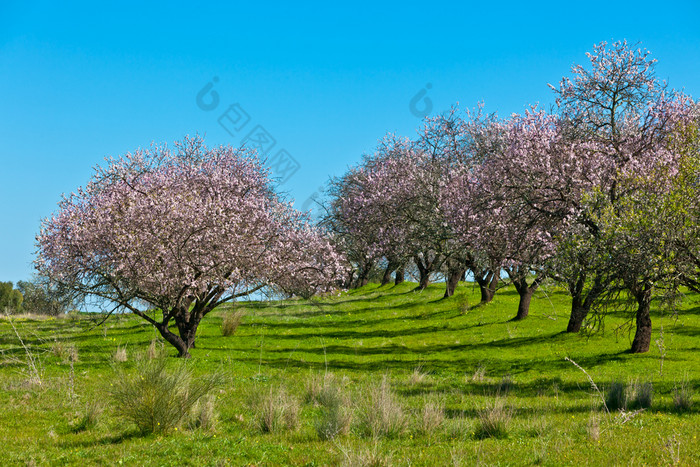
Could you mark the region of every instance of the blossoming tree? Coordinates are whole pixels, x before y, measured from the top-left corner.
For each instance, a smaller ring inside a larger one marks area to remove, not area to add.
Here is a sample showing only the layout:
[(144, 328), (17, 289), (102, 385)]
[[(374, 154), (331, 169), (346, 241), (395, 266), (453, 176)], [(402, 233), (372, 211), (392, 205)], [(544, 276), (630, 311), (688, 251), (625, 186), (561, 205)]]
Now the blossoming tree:
[[(182, 357), (189, 357), (200, 321), (216, 307), (269, 286), (307, 294), (332, 288), (343, 272), (343, 261), (320, 232), (309, 224), (305, 215), (294, 210), (276, 195), (266, 170), (252, 151), (224, 146), (209, 148), (197, 136), (175, 144), (175, 150), (160, 145), (107, 160), (107, 167), (98, 167), (88, 185), (60, 201), (58, 212), (44, 221), (37, 239), (38, 251), (37, 267), (42, 274), (82, 295), (113, 304), (115, 310), (129, 311), (151, 323)], [(173, 323), (178, 331), (170, 330)]]

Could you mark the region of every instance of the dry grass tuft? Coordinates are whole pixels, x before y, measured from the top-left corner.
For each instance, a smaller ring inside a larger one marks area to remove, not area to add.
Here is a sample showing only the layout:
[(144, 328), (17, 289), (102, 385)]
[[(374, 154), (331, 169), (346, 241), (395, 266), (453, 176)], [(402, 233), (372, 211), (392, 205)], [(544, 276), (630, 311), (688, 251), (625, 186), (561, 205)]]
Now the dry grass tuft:
[(600, 427), (601, 419), (600, 415), (596, 412), (592, 412), (589, 417), (586, 428), (587, 434), (589, 439), (593, 441), (598, 441), (600, 438), (601, 431)]
[(192, 409), (188, 423), (189, 427), (192, 429), (199, 429), (210, 432), (215, 431), (219, 420), (214, 397), (212, 396), (205, 396), (196, 402)]
[(78, 361), (78, 351), (77, 347), (73, 344), (68, 344), (61, 341), (55, 340), (52, 344), (50, 349), (52, 354), (56, 357), (60, 359), (63, 363), (76, 362)]
[(122, 347), (123, 346), (118, 346), (114, 354), (113, 355), (113, 359), (115, 362), (122, 363), (126, 362), (128, 359), (127, 351), (126, 346)]
[(85, 410), (80, 418), (72, 425), (71, 429), (75, 434), (95, 428), (99, 422), (104, 410), (102, 403), (97, 401), (92, 401), (86, 404)]
[(408, 420), (403, 410), (391, 388), (389, 377), (385, 374), (380, 383), (369, 388), (369, 397), (365, 402), (364, 406), (360, 408), (360, 431), (375, 438), (384, 437), (394, 437), (403, 433), (407, 428), (408, 424)]
[(232, 313), (228, 312), (224, 315), (221, 331), (223, 336), (228, 337), (233, 336), (241, 323), (243, 318), (245, 315), (245, 311), (241, 310), (238, 310)]
[(430, 435), (444, 426), (445, 419), (444, 404), (442, 401), (426, 401), (423, 406), (420, 412), (418, 422), (418, 431), (424, 435)]
[(284, 387), (280, 386), (276, 388), (273, 387), (258, 400), (254, 408), (256, 415), (256, 425), (263, 433), (273, 433), (284, 431), (294, 430), (298, 428), (299, 424), (300, 403), (294, 396), (290, 395)]
[(481, 382), (485, 381), (486, 377), (486, 370), (484, 366), (480, 364), (479, 364), (471, 377), (471, 382)]
[(343, 457), (340, 463), (340, 466), (347, 467), (388, 467), (393, 465), (391, 455), (382, 453), (380, 448), (376, 443), (371, 447), (358, 449), (352, 446), (345, 447), (338, 445), (338, 447), (342, 453)]
[(422, 371), (422, 367), (418, 366), (418, 367), (414, 368), (413, 372), (409, 375), (407, 383), (412, 386), (417, 386), (426, 383), (428, 378), (428, 374)]
[(315, 405), (320, 406), (320, 412), (314, 423), (314, 427), (320, 439), (325, 440), (330, 440), (335, 438), (336, 436), (346, 434), (351, 426), (353, 415), (348, 395), (345, 391), (343, 384), (336, 379), (331, 373), (326, 373), (321, 378), (313, 376), (308, 380), (307, 385), (306, 401)]
[(476, 439), (495, 438), (500, 439), (507, 438), (509, 433), (509, 426), (514, 413), (514, 409), (506, 405), (504, 398), (497, 396), (494, 400), (483, 409), (478, 412), (478, 421), (474, 435)]

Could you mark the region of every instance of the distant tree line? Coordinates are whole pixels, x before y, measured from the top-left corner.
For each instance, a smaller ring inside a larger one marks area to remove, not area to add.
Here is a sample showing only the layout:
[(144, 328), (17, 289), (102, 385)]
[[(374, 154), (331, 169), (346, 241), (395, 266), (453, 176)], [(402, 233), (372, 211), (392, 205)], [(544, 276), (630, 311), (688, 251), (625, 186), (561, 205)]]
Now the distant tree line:
[(67, 291), (62, 291), (45, 279), (37, 276), (28, 281), (18, 281), (16, 286), (11, 282), (0, 282), (0, 312), (10, 314), (17, 314), (24, 313), (57, 316), (67, 312), (74, 307), (74, 300)]

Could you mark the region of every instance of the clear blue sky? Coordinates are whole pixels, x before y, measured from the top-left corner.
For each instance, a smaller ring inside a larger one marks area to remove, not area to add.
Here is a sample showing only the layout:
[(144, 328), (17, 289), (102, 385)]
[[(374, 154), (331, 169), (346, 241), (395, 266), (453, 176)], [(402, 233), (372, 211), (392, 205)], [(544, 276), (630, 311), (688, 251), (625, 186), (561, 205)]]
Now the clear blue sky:
[[(332, 175), (338, 175), (372, 148), (387, 131), (413, 136), (426, 102), (418, 98), (414, 113), (409, 110), (411, 99), (423, 90), (436, 113), (457, 102), (468, 108), (483, 100), (487, 109), (503, 115), (522, 111), (528, 104), (553, 102), (547, 83), (555, 83), (599, 41), (621, 39), (642, 43), (659, 61), (656, 72), (673, 86), (700, 97), (700, 4), (697, 0), (656, 2), (541, 2), (535, 6), (530, 2), (369, 2), (301, 4), (294, 2), (161, 3), (141, 2), (40, 2), (0, 0), (0, 197), (2, 204), (0, 231), (0, 280), (18, 280), (30, 277), (35, 235), (41, 219), (53, 212), (61, 195), (85, 184), (102, 159), (157, 142), (171, 142), (196, 133), (205, 135), (208, 144), (240, 144), (246, 134), (262, 126), (275, 141), (270, 157), (284, 149), (299, 168), (281, 187), (302, 206)], [(203, 93), (198, 106), (197, 95), (210, 82), (218, 96), (218, 106), (211, 93)], [(234, 103), (239, 113), (229, 113)]]

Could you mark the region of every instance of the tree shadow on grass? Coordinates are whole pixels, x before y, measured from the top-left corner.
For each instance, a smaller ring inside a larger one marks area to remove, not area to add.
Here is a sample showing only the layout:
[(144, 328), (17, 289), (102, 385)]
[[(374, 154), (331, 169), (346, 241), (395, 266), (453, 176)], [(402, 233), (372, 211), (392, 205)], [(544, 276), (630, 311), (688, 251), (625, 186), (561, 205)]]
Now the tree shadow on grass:
[[(509, 342), (490, 342), (470, 344), (432, 345), (418, 348), (410, 348), (395, 344), (374, 347), (333, 345), (307, 349), (289, 348), (267, 350), (262, 359), (264, 364), (273, 368), (298, 368), (324, 370), (347, 370), (361, 372), (378, 372), (390, 370), (412, 371), (418, 364), (433, 371), (442, 371), (462, 373), (468, 369), (473, 369), (484, 364), (483, 355), (475, 356), (474, 351), (495, 346), (512, 346), (515, 339), (505, 339)], [(545, 374), (549, 372), (558, 372), (573, 366), (563, 359), (533, 359), (515, 361), (504, 359), (490, 359), (485, 362), (490, 374), (503, 376), (507, 374), (515, 375), (527, 372), (536, 371)], [(581, 360), (587, 365), (592, 366), (623, 358), (622, 353), (611, 353)], [(517, 340), (521, 346), (533, 344), (550, 339), (550, 335), (534, 338), (522, 338)], [(239, 357), (238, 361), (257, 365), (260, 361), (259, 356)], [(444, 359), (445, 352), (458, 352), (460, 357)], [(315, 355), (314, 361), (307, 361), (303, 355)], [(429, 358), (440, 354), (443, 358)], [(245, 352), (249, 349), (233, 349)]]
[[(139, 430), (134, 429), (115, 435), (107, 435), (97, 439), (79, 440), (67, 441), (60, 443), (60, 447), (69, 449), (82, 448), (89, 448), (94, 447), (97, 445), (117, 445), (136, 438), (143, 438), (154, 437), (157, 435), (144, 435)], [(67, 434), (77, 435), (84, 432), (76, 433), (68, 430)]]
[(677, 325), (672, 328), (672, 332), (675, 334), (692, 337), (700, 337), (700, 326), (686, 325), (681, 326)]

